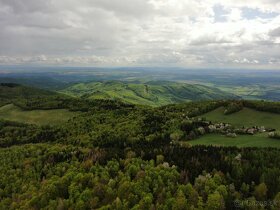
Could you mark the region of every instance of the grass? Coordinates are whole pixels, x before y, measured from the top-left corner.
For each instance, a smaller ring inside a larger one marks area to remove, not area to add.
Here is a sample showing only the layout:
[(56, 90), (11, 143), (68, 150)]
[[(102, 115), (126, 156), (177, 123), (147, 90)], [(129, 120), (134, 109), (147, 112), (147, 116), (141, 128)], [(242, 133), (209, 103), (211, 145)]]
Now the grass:
[(45, 110), (40, 110), (24, 111), (12, 104), (9, 104), (4, 106), (0, 107), (0, 118), (3, 119), (7, 120), (20, 122), (33, 124), (44, 125), (50, 125), (54, 124), (55, 125), (60, 124), (77, 115), (77, 113), (68, 111), (68, 110), (63, 109)]
[[(213, 111), (207, 113), (202, 116), (209, 120), (216, 122), (225, 122), (229, 123), (238, 127), (242, 127), (243, 125), (248, 127), (253, 126), (264, 126), (267, 128), (274, 128), (280, 131), (280, 115), (274, 113), (262, 112), (247, 108), (242, 108), (244, 109), (238, 112), (228, 115), (223, 114), (225, 108), (221, 107)], [(261, 134), (257, 134), (252, 136), (250, 135), (239, 135), (235, 138), (230, 138), (220, 134), (208, 134), (203, 136), (198, 139), (193, 140), (187, 142), (193, 145), (207, 145), (226, 146), (249, 147), (275, 147), (280, 148), (280, 140), (272, 139), (267, 137), (267, 133), (263, 133)]]
[(224, 122), (229, 123), (238, 127), (242, 127), (243, 125), (248, 127), (255, 126), (264, 126), (268, 128), (274, 128), (278, 130), (280, 130), (280, 114), (272, 113), (258, 111), (251, 109), (247, 108), (243, 108), (241, 111), (228, 115), (223, 115), (224, 109), (225, 108), (221, 107), (219, 108), (203, 115), (201, 116), (206, 117), (207, 120), (210, 120), (216, 122)]
[(248, 147), (275, 147), (280, 148), (280, 140), (272, 139), (265, 136), (268, 134), (259, 134), (251, 136), (252, 135), (239, 135), (235, 138), (232, 138), (226, 137), (220, 134), (208, 134), (194, 140), (188, 141), (191, 145), (208, 145), (223, 146), (227, 146)]

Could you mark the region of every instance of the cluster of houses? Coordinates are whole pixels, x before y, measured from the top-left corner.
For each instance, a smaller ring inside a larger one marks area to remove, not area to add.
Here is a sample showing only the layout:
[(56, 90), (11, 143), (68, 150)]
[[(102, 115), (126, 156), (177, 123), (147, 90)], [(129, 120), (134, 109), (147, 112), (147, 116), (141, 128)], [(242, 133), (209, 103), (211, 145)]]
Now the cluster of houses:
[(201, 135), (202, 135), (205, 133), (219, 133), (224, 135), (228, 137), (235, 137), (238, 135), (236, 134), (247, 135), (253, 135), (257, 133), (259, 133), (270, 132), (270, 133), (275, 131), (275, 129), (272, 129), (266, 128), (263, 126), (241, 127), (243, 128), (234, 128), (231, 124), (227, 123), (216, 123), (208, 122), (204, 121), (204, 126), (199, 127), (198, 130)]

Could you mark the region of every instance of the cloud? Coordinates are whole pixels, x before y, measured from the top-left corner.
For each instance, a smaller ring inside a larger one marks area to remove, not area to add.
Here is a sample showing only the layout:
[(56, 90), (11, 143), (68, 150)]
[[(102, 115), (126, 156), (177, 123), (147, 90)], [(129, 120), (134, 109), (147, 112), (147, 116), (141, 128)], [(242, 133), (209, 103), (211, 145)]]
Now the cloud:
[(205, 46), (203, 45), (216, 44), (229, 44), (234, 42), (232, 40), (225, 37), (219, 37), (219, 35), (215, 35), (209, 34), (211, 35), (204, 35), (200, 37), (195, 38), (195, 39), (190, 42), (191, 45), (201, 45)]
[(163, 66), (167, 65), (188, 67), (215, 66), (221, 66), (229, 67), (238, 65), (243, 68), (247, 65), (263, 66), (269, 68), (277, 68), (280, 48), (279, 44), (280, 4), (279, 0), (258, 0), (254, 1), (234, 0), (191, 0), (187, 1), (175, 0), (70, 0), (27, 0), (23, 1), (13, 0), (0, 0), (0, 64), (88, 65), (113, 66), (138, 65), (156, 65)]
[(280, 27), (276, 28), (270, 31), (269, 34), (270, 36), (275, 37), (280, 37)]

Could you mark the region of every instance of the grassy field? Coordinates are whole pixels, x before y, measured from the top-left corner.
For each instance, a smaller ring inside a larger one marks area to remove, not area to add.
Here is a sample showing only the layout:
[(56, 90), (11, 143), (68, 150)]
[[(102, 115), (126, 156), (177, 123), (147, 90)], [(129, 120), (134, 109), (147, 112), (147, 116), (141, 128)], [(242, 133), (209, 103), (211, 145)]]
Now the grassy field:
[(17, 107), (11, 104), (9, 104), (4, 106), (0, 107), (0, 119), (3, 119), (13, 121), (36, 124), (41, 125), (55, 124), (59, 124), (65, 122), (69, 119), (77, 115), (77, 113), (68, 111), (68, 110), (63, 109), (49, 110), (40, 110), (24, 111)]
[[(238, 127), (242, 127), (243, 125), (248, 127), (257, 125), (260, 126), (264, 126), (267, 128), (274, 128), (280, 131), (280, 115), (278, 114), (257, 111), (252, 109), (245, 108), (239, 112), (228, 115), (223, 114), (225, 108), (221, 107), (203, 115), (208, 120), (216, 122), (225, 122), (229, 123)], [(249, 147), (275, 147), (280, 148), (280, 140), (272, 139), (267, 137), (267, 133), (263, 133), (261, 134), (257, 134), (252, 136), (250, 135), (239, 135), (235, 138), (226, 137), (220, 134), (210, 134), (202, 136), (201, 138), (190, 141), (187, 142), (193, 145), (209, 145), (226, 146)]]
[(202, 116), (209, 120), (216, 122), (226, 122), (239, 127), (246, 126), (255, 126), (255, 125), (268, 127), (270, 128), (274, 128), (278, 130), (280, 130), (280, 114), (270, 113), (266, 112), (262, 112), (247, 108), (242, 108), (244, 109), (240, 111), (229, 115), (223, 115), (224, 109), (225, 108), (221, 107), (213, 111), (207, 113)]
[(208, 145), (223, 146), (227, 146), (248, 147), (275, 147), (280, 148), (280, 140), (272, 139), (265, 136), (268, 134), (258, 134), (253, 136), (249, 135), (239, 135), (235, 138), (232, 138), (226, 137), (220, 134), (209, 134), (207, 135), (201, 137), (201, 138), (190, 141), (187, 142), (191, 144), (192, 145)]

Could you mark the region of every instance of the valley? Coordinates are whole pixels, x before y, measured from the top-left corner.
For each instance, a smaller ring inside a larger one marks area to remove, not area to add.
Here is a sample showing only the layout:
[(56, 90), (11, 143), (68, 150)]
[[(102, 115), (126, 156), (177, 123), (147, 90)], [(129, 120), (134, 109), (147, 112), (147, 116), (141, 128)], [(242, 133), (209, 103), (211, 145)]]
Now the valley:
[(147, 105), (152, 106), (159, 106), (187, 101), (209, 100), (222, 99), (237, 99), (238, 97), (233, 94), (231, 94), (221, 91), (217, 88), (213, 88), (201, 85), (179, 83), (163, 81), (146, 82), (134, 81), (129, 82), (113, 81), (108, 81), (104, 82), (79, 83), (62, 90), (59, 92), (72, 96), (80, 97), (88, 99), (107, 99), (120, 100), (124, 102), (135, 104)]
[(280, 210), (280, 0), (261, 0), (253, 1), (231, 0), (222, 1), (206, 0), (124, 0), (80, 0), (0, 0), (0, 210)]
[[(279, 120), (280, 106), (279, 102), (260, 101), (248, 101), (222, 91), (202, 85), (186, 84), (159, 81), (147, 82), (94, 81), (71, 84), (56, 91), (12, 83), (1, 83), (0, 88), (1, 105), (0, 110), (0, 172), (5, 175), (0, 177), (0, 209), (54, 209), (58, 208), (65, 209), (105, 209), (127, 209), (136, 208), (144, 209), (147, 204), (159, 209), (181, 208), (204, 209), (212, 209), (217, 203), (215, 199), (221, 201), (217, 209), (234, 209), (237, 200), (245, 202), (251, 199), (259, 200), (266, 199), (278, 201), (280, 185), (274, 181), (280, 176), (279, 153), (280, 144), (279, 135)], [(272, 132), (261, 132), (260, 126), (273, 130), (273, 137), (267, 137)], [(257, 194), (262, 187), (267, 189), (266, 194)]]

